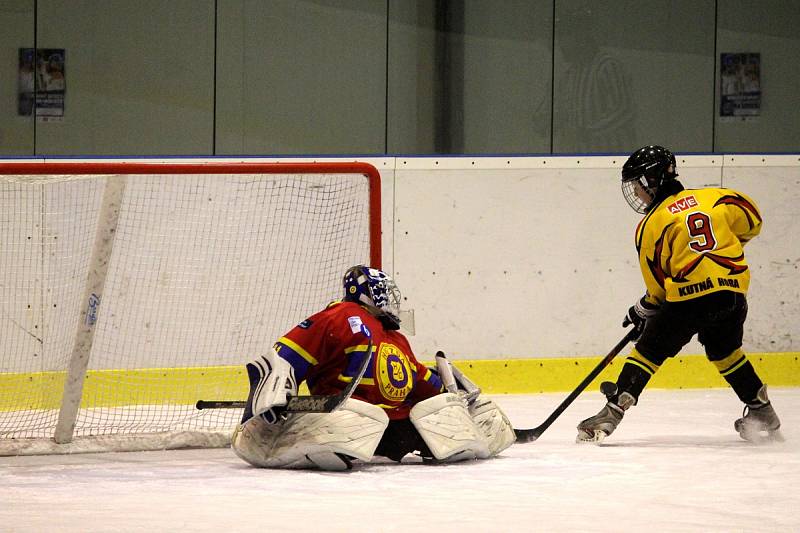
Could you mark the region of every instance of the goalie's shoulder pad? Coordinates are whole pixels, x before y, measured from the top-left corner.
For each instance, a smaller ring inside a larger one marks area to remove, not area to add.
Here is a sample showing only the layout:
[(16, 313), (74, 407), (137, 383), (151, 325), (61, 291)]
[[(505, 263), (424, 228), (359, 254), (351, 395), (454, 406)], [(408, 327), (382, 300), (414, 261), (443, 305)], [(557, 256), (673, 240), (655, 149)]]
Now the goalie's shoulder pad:
[(507, 416), (493, 400), (479, 397), (475, 402), (471, 404), (469, 410), (476, 424), (482, 432), (488, 443), (490, 454), (493, 456), (498, 454), (512, 445), (516, 441), (516, 436), (512, 425)]
[(435, 458), (441, 461), (457, 461), (467, 459), (483, 459), (490, 456), (490, 452), (484, 436), (473, 420), (464, 403), (457, 394), (449, 393), (444, 393), (432, 397), (418, 403), (411, 409), (409, 418), (431, 451)]

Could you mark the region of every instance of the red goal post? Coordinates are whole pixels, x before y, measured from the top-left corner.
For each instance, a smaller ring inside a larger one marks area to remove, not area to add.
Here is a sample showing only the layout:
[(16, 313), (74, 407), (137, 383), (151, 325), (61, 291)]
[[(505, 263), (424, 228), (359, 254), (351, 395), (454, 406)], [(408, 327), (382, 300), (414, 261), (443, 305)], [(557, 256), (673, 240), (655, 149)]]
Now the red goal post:
[(347, 267), (363, 262), (381, 268), (381, 200), (379, 172), (370, 164), (356, 162), (282, 163), (0, 163), (0, 344), (0, 454), (43, 453), (225, 445), (239, 412), (198, 412), (192, 407), (199, 398), (240, 399), (248, 393), (242, 364), (272, 344), (283, 331), (341, 294), (341, 275)]

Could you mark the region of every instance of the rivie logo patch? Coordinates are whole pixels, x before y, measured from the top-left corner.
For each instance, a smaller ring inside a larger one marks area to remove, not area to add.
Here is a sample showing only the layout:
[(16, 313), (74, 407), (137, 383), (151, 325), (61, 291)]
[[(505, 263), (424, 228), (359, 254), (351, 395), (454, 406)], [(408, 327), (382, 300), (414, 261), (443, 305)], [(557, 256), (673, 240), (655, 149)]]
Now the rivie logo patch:
[(678, 200), (666, 206), (670, 213), (675, 214), (679, 213), (686, 210), (697, 206), (698, 204), (694, 196), (690, 195), (680, 200)]

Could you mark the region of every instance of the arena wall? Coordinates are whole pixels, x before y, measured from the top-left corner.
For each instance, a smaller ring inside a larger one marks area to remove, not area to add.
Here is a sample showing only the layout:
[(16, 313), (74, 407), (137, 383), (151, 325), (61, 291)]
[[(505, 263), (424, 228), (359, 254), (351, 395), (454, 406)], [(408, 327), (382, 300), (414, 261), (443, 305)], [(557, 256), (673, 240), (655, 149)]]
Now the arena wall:
[[(292, 160), (356, 160), (370, 162), (381, 172), (383, 204), (383, 268), (394, 275), (404, 295), (404, 327), (419, 358), (431, 361), (436, 350), (443, 350), (493, 392), (521, 392), (571, 389), (624, 334), (620, 321), (628, 308), (644, 291), (632, 238), (639, 218), (623, 201), (618, 180), (623, 156), (464, 157), (306, 158)], [(798, 323), (800, 236), (800, 155), (729, 155), (679, 155), (678, 171), (685, 187), (721, 186), (735, 188), (752, 196), (764, 213), (764, 231), (746, 249), (753, 275), (744, 348), (767, 381), (775, 385), (800, 386), (800, 327)], [(675, 387), (724, 386), (713, 367), (705, 362), (701, 346), (694, 340), (679, 357), (664, 366), (653, 386)], [(262, 158), (213, 158), (217, 161), (275, 161)]]

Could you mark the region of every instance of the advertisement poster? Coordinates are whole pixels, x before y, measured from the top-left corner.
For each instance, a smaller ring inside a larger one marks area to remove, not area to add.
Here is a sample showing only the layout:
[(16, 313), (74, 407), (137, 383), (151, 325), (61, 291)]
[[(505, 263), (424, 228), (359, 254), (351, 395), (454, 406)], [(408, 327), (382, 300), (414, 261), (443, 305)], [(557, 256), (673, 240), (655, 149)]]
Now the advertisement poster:
[(737, 118), (745, 120), (760, 116), (761, 98), (760, 69), (760, 53), (723, 53), (720, 57), (721, 72), (720, 97), (720, 117)]
[(66, 83), (65, 78), (65, 49), (44, 49), (22, 48), (19, 51), (18, 100), (18, 114), (22, 116), (30, 116), (35, 114), (37, 121), (62, 121), (64, 116)]

